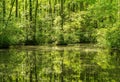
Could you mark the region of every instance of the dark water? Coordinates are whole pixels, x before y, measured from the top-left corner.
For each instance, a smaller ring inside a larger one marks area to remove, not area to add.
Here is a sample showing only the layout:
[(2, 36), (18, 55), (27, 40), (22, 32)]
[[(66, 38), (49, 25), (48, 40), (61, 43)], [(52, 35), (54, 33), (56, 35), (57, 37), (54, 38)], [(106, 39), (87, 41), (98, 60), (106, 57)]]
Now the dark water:
[(68, 46), (64, 47), (50, 46), (35, 46), (37, 47), (32, 46), (24, 47), (20, 47), (12, 49), (6, 50), (0, 50), (0, 82), (120, 82), (120, 52), (118, 51), (112, 51), (105, 49), (99, 49), (89, 45), (81, 45), (77, 46)]

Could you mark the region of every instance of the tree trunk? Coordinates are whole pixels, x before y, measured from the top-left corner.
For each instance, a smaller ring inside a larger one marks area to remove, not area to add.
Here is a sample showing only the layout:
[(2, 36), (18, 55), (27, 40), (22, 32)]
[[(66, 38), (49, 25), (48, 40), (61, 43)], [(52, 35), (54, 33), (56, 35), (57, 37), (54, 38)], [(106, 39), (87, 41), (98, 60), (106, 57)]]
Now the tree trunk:
[(11, 6), (9, 15), (7, 21), (5, 25), (5, 29), (6, 28), (11, 17), (13, 8), (15, 1), (16, 0), (13, 0), (13, 3), (11, 0)]
[(37, 18), (38, 6), (38, 0), (36, 0), (36, 4), (35, 11), (35, 25), (34, 23), (35, 27), (34, 30), (33, 41), (36, 42), (36, 32), (37, 24), (36, 26)]
[(18, 0), (16, 0), (16, 11), (15, 16), (18, 17)]
[(29, 0), (29, 15), (30, 19), (29, 19), (31, 23), (32, 21), (32, 2), (33, 1)]
[(53, 13), (52, 6), (52, 2), (51, 1), (53, 0), (49, 0), (49, 6), (50, 4), (49, 12), (51, 19), (51, 23), (50, 27), (54, 26), (53, 25)]
[(64, 17), (63, 8), (63, 6), (64, 2), (63, 4), (64, 0), (61, 0), (61, 9), (60, 13), (61, 17), (61, 30), (63, 30)]
[(3, 0), (3, 22), (4, 24), (6, 13), (6, 4), (5, 0)]

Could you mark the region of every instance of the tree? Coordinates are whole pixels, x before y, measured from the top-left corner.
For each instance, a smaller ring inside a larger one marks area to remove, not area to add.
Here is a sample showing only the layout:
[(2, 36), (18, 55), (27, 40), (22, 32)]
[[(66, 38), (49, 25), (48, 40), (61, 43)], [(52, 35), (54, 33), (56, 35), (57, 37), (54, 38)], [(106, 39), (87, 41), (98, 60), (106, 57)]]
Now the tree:
[(18, 17), (18, 0), (16, 0), (16, 12), (15, 16)]
[(34, 24), (35, 22), (34, 26), (35, 24), (34, 29), (33, 41), (36, 42), (36, 35), (37, 23), (37, 19), (38, 7), (38, 0), (36, 0), (36, 4), (35, 11), (35, 21)]
[(3, 24), (5, 22), (6, 12), (6, 2), (7, 1), (3, 0)]

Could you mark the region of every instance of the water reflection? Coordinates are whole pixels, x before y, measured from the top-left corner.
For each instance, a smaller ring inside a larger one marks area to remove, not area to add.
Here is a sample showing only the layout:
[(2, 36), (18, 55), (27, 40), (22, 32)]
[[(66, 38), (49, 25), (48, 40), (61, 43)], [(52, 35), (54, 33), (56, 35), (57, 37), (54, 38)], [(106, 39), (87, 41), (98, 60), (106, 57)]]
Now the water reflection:
[(96, 50), (89, 48), (91, 49), (85, 49), (87, 48), (81, 49), (80, 50), (78, 46), (77, 49), (73, 47), (72, 48), (66, 47), (54, 47), (49, 48), (45, 47), (46, 48), (43, 47), (38, 49), (38, 48), (32, 49), (34, 48), (28, 49), (16, 49), (4, 50), (0, 50), (0, 82), (120, 82), (120, 78), (119, 80), (120, 74), (120, 55), (119, 51), (115, 51), (103, 50), (100, 49)]

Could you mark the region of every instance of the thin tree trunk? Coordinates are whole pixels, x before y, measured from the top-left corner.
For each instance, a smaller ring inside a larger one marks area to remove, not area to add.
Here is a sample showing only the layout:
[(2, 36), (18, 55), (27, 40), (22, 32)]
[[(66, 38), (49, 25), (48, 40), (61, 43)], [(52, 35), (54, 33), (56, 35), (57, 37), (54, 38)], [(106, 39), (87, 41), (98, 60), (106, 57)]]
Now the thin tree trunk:
[(61, 0), (61, 9), (60, 13), (61, 17), (61, 29), (63, 30), (64, 17), (63, 12), (63, 2), (65, 1)]
[(3, 23), (4, 23), (6, 15), (6, 4), (5, 0), (3, 0)]
[(16, 0), (16, 11), (15, 16), (18, 17), (18, 0)]
[(28, 4), (27, 0), (25, 0), (25, 18), (28, 19), (27, 12), (28, 5), (26, 4)]
[(53, 18), (52, 14), (53, 16), (52, 9), (52, 2), (51, 1), (53, 0), (49, 0), (49, 4), (50, 6), (49, 11), (51, 19), (51, 23), (50, 27), (54, 26), (53, 25)]
[(38, 8), (38, 0), (36, 0), (36, 4), (35, 11), (35, 25), (33, 38), (34, 42), (36, 42), (36, 32), (37, 24), (36, 26), (37, 22), (36, 24), (37, 20), (37, 16)]
[(50, 15), (52, 13), (52, 9), (51, 0), (49, 0), (49, 6), (50, 6), (49, 11)]
[[(25, 19), (24, 17), (25, 21), (29, 19), (28, 16), (27, 9), (28, 11), (28, 0), (25, 0), (24, 4), (25, 2), (25, 9), (24, 11), (25, 15)], [(26, 29), (26, 44), (28, 41), (28, 28), (29, 30), (28, 25), (24, 26), (26, 27), (25, 31)]]
[(12, 2), (11, 1), (11, 6), (9, 15), (7, 21), (5, 25), (6, 28), (7, 26), (7, 25), (11, 17), (13, 8), (15, 1), (15, 0)]
[(33, 1), (29, 0), (29, 15), (30, 19), (29, 19), (31, 23), (32, 19), (32, 2)]

